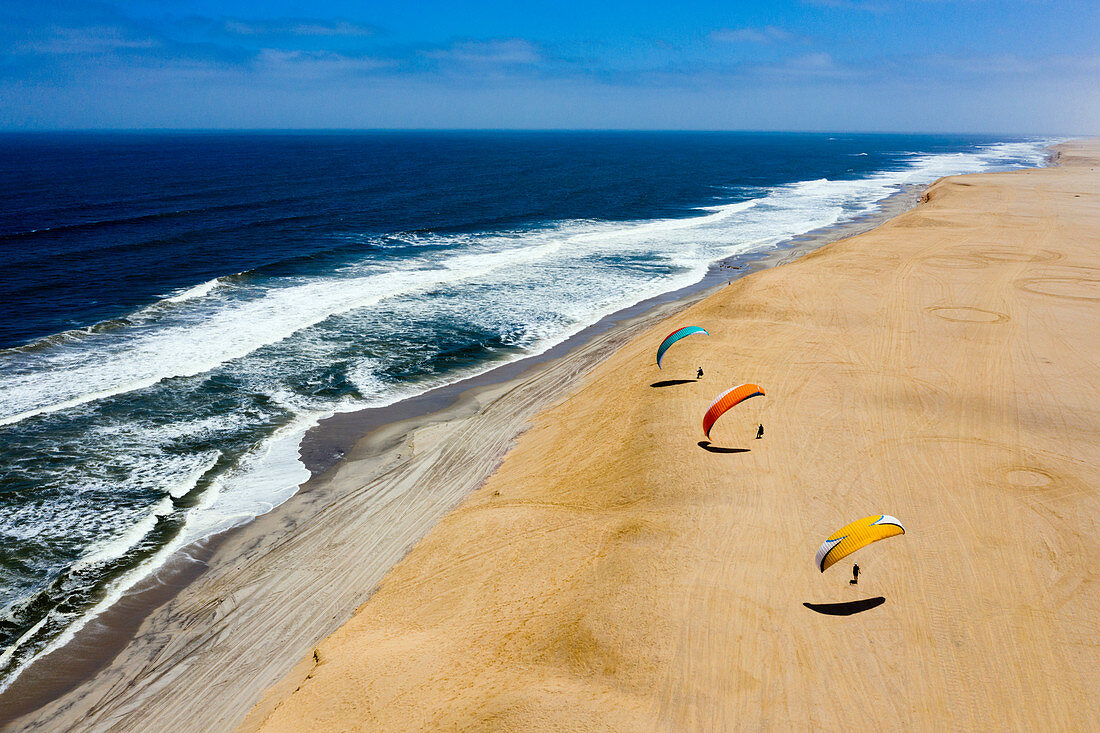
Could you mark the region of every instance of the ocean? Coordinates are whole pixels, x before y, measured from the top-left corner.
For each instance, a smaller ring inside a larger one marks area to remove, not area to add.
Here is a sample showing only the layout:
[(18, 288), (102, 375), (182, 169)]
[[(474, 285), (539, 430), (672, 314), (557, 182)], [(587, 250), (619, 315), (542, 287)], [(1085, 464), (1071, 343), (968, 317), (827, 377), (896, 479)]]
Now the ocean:
[(700, 282), (712, 264), (725, 258), (763, 256), (797, 235), (864, 215), (904, 184), (929, 184), (941, 175), (1042, 166), (1050, 140), (952, 136), (734, 133), (537, 132), (157, 133), (0, 134), (0, 691), (36, 656), (55, 648), (179, 549), (272, 509), (310, 476), (297, 457), (304, 432), (328, 415), (397, 401), (548, 349), (619, 309)]

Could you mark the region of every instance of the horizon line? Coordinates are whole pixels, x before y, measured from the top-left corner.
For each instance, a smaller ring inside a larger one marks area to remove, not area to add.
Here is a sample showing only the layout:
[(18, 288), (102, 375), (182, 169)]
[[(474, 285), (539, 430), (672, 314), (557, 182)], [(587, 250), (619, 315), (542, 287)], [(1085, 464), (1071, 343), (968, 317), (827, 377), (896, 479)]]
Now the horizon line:
[(728, 128), (624, 128), (490, 127), (303, 127), (130, 127), (46, 128), (28, 129), (0, 127), (0, 135), (41, 134), (143, 134), (170, 133), (262, 133), (266, 134), (339, 133), (408, 133), (425, 132), (448, 133), (661, 133), (706, 134), (740, 133), (763, 134), (798, 134), (815, 135), (832, 134), (855, 135), (944, 135), (1060, 137), (1092, 137), (1100, 133), (989, 131), (940, 131), (880, 130)]

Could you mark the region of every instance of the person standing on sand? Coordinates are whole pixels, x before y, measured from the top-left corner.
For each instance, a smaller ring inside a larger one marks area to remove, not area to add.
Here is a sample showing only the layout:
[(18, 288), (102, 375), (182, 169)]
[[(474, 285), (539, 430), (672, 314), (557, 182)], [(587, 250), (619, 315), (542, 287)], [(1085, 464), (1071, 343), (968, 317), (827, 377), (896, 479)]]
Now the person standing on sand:
[(853, 564), (853, 578), (849, 583), (854, 585), (858, 583), (858, 578), (860, 570), (858, 564)]
[(697, 373), (697, 379), (701, 379), (703, 376), (703, 371), (702, 367), (699, 367)]
[(764, 434), (764, 429), (762, 424), (758, 424), (758, 430), (756, 435), (756, 439), (762, 439), (762, 438)]

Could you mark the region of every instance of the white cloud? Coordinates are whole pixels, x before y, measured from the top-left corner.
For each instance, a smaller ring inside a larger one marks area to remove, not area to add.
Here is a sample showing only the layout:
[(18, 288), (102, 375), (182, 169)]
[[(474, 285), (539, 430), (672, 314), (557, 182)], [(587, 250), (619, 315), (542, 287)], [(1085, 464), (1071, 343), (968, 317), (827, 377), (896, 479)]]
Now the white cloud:
[(263, 49), (256, 60), (256, 70), (273, 78), (296, 79), (338, 79), (373, 72), (394, 65), (390, 60), (368, 57), (351, 56), (329, 52), (288, 51), (275, 49)]
[(991, 75), (1010, 75), (1018, 77), (1048, 73), (1057, 73), (1069, 75), (1094, 74), (1100, 71), (1100, 56), (1079, 56), (1057, 55), (1035, 58), (1027, 58), (1009, 54), (992, 56), (973, 56), (969, 57), (938, 55), (916, 59), (917, 67), (933, 67), (959, 74), (980, 76)]
[(457, 42), (447, 49), (436, 49), (423, 52), (426, 57), (462, 63), (487, 64), (535, 64), (541, 60), (540, 54), (533, 44), (523, 39), (501, 39), (486, 41), (463, 41)]
[(234, 35), (253, 36), (287, 35), (316, 37), (353, 36), (371, 36), (377, 32), (373, 26), (342, 20), (326, 20), (307, 18), (292, 18), (273, 21), (263, 21), (235, 19), (224, 20), (224, 30)]
[(799, 69), (811, 71), (818, 71), (833, 70), (837, 67), (829, 53), (819, 52), (796, 57), (787, 62), (786, 67), (792, 69)]
[(69, 55), (104, 53), (121, 49), (146, 49), (156, 47), (160, 45), (155, 39), (129, 36), (116, 27), (103, 25), (103, 26), (69, 27), (52, 27), (38, 39), (18, 44), (14, 50), (22, 52)]
[(718, 29), (710, 33), (711, 40), (726, 43), (756, 43), (761, 44), (781, 42), (791, 40), (794, 36), (784, 29), (774, 26), (766, 26), (761, 28), (751, 28), (747, 27), (734, 29)]
[(805, 4), (817, 6), (849, 10), (853, 10), (876, 13), (881, 13), (886, 11), (886, 7), (882, 2), (874, 0), (802, 0)]

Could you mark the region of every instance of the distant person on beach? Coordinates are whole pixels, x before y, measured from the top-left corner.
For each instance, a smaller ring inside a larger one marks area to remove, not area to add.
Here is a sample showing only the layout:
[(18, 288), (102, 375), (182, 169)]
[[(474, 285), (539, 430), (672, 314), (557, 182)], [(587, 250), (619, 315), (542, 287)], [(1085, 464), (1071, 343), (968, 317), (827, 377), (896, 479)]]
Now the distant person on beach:
[(762, 424), (758, 424), (758, 430), (756, 435), (756, 439), (762, 439), (762, 438), (764, 434), (764, 429)]
[(699, 367), (697, 373), (697, 379), (701, 379), (703, 376), (703, 371), (702, 367)]
[(853, 569), (853, 578), (849, 583), (854, 585), (858, 583), (858, 578), (860, 570), (858, 564), (854, 564)]

